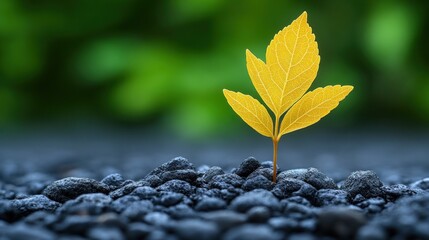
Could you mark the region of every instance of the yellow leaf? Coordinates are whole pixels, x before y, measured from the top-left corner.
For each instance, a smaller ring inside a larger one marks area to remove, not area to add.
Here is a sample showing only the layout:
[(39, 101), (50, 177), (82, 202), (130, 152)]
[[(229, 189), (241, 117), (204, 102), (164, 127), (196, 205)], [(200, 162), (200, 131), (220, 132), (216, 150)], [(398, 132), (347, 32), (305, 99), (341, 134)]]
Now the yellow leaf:
[(269, 82), (273, 81), (277, 91), (272, 91), (271, 96), (276, 106), (275, 116), (280, 116), (288, 109), (299, 99), (301, 98), (311, 85), (317, 75), (320, 59), (317, 42), (311, 28), (307, 22), (307, 14), (305, 11), (300, 17), (292, 22), (292, 24), (286, 27), (277, 34), (275, 36), (268, 46), (266, 54), (266, 64), (271, 74), (272, 80), (268, 78), (263, 80)]
[(250, 77), (255, 88), (261, 97), (262, 99), (273, 112), (276, 113), (278, 112), (278, 97), (276, 98), (275, 96), (280, 96), (280, 89), (272, 79), (269, 70), (264, 62), (252, 54), (250, 50), (246, 50), (246, 55), (247, 69)]
[(321, 118), (325, 116), (332, 110), (338, 106), (339, 102), (345, 98), (354, 88), (351, 86), (344, 86), (337, 85), (333, 86), (327, 86), (323, 88), (318, 88), (305, 94), (298, 102), (291, 107), (284, 117), (281, 124), (279, 138), (283, 135), (306, 127), (318, 122)]
[(239, 92), (235, 92), (225, 89), (224, 88), (223, 92), (229, 104), (238, 115), (250, 126), (259, 133), (267, 137), (273, 137), (273, 125), (272, 120), (269, 114), (266, 109), (259, 101), (248, 95), (245, 95)]

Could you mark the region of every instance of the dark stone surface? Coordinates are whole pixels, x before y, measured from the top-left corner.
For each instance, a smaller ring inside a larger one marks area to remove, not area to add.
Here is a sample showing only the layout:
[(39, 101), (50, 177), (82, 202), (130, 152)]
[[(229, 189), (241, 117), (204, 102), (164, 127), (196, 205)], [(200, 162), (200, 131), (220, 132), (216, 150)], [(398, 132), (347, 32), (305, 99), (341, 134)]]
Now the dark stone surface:
[(265, 206), (256, 206), (254, 207), (253, 207), (247, 211), (247, 217), (248, 221), (256, 223), (263, 223), (267, 221), (271, 216), (271, 210)]
[(286, 198), (293, 196), (301, 196), (311, 200), (313, 200), (315, 194), (316, 194), (317, 190), (312, 186), (305, 182), (304, 181), (292, 178), (285, 178), (278, 182), (274, 187), (272, 191), (273, 194), (277, 197), (281, 199)]
[(365, 215), (361, 212), (351, 209), (344, 207), (339, 207), (333, 208), (324, 209), (319, 213), (318, 220), (318, 224), (317, 228), (319, 233), (329, 235), (341, 239), (353, 239), (356, 235), (359, 230), (367, 221)]
[(227, 203), (223, 200), (215, 197), (204, 197), (196, 204), (195, 209), (195, 210), (200, 211), (211, 211), (224, 209), (227, 207)]
[(118, 174), (120, 173), (114, 173), (116, 174), (111, 174), (102, 179), (100, 182), (101, 183), (106, 185), (109, 186), (110, 190), (115, 190), (119, 188), (125, 181), (125, 180), (122, 175)]
[(243, 184), (244, 180), (239, 176), (235, 174), (231, 173), (226, 173), (228, 174), (217, 175), (212, 178), (209, 184), (210, 187), (213, 188), (223, 189), (234, 188), (239, 188)]
[(304, 181), (304, 182), (308, 183), (317, 189), (336, 189), (337, 187), (334, 181), (316, 168), (309, 168), (307, 169), (294, 169), (281, 172), (277, 177), (277, 181), (281, 181), (284, 179), (288, 178), (292, 178)]
[(361, 194), (363, 196), (367, 198), (383, 196), (383, 191), (380, 187), (384, 186), (374, 171), (355, 171), (346, 179), (342, 187), (342, 188), (350, 193), (351, 197), (355, 197), (357, 194)]
[(272, 193), (266, 190), (258, 189), (248, 192), (234, 199), (231, 203), (230, 207), (234, 210), (241, 212), (245, 212), (252, 208), (252, 207), (259, 206), (263, 206), (269, 208), (270, 210), (277, 211), (281, 208), (279, 201)]
[(189, 195), (192, 194), (193, 190), (192, 186), (188, 183), (182, 180), (171, 180), (167, 182), (158, 187), (157, 188), (158, 191), (172, 192), (181, 193), (185, 195)]
[[(139, 187), (149, 186), (150, 185), (149, 182), (145, 181), (138, 181), (136, 182), (132, 181), (128, 183), (126, 182), (124, 182), (123, 186), (116, 190), (109, 193), (109, 196), (114, 199), (116, 199), (129, 194)], [(125, 184), (126, 183), (128, 184)]]
[(260, 189), (271, 190), (274, 186), (275, 184), (270, 180), (261, 175), (257, 175), (257, 176), (250, 178), (246, 179), (242, 186), (242, 189), (246, 191), (250, 191), (256, 189)]
[(27, 198), (11, 200), (7, 206), (3, 206), (1, 211), (5, 211), (8, 216), (8, 220), (13, 220), (21, 218), (30, 214), (37, 211), (54, 212), (61, 205), (57, 202), (53, 201), (49, 199), (43, 195), (35, 195)]
[(94, 193), (92, 194), (83, 194), (76, 198), (77, 199), (70, 200), (65, 203), (59, 208), (58, 207), (58, 212), (65, 214), (81, 214), (98, 215), (108, 210), (112, 201), (110, 197), (104, 194), (100, 193)]
[(193, 164), (189, 162), (186, 158), (180, 157), (176, 157), (170, 161), (166, 163), (165, 163), (151, 171), (148, 175), (158, 175), (158, 176), (165, 172), (179, 170), (194, 170), (195, 172), (195, 168)]
[(348, 192), (343, 190), (325, 189), (320, 189), (322, 190), (318, 190), (316, 194), (315, 199), (317, 199), (317, 205), (320, 206), (335, 206), (348, 205), (350, 201), (351, 197), (349, 193)]
[(183, 220), (176, 223), (173, 230), (181, 239), (188, 240), (202, 239), (211, 240), (218, 240), (220, 233), (218, 227), (215, 223), (210, 222), (206, 222), (202, 220), (192, 219), (186, 219), (188, 220)]
[(236, 174), (244, 178), (246, 177), (260, 167), (261, 165), (255, 158), (251, 157), (243, 161), (237, 169), (235, 173)]
[(210, 167), (204, 174), (201, 179), (206, 183), (210, 182), (214, 176), (221, 175), (223, 175), (225, 173), (222, 168), (221, 168), (217, 166), (212, 166), (214, 167)]
[(58, 202), (63, 203), (71, 199), (74, 199), (82, 194), (91, 193), (108, 193), (110, 189), (106, 185), (99, 182), (95, 180), (87, 178), (83, 178), (69, 177), (70, 178), (65, 178), (54, 182), (48, 186), (44, 190), (42, 194), (53, 200)]

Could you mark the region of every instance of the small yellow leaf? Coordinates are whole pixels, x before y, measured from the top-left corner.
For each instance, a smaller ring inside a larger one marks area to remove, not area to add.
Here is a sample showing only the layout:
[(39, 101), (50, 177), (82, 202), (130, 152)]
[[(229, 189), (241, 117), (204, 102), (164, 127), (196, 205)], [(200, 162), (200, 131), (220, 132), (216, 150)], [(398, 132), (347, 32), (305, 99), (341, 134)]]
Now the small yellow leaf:
[(264, 62), (253, 55), (250, 50), (246, 50), (246, 55), (247, 69), (250, 77), (255, 88), (261, 97), (262, 99), (273, 112), (276, 113), (278, 112), (278, 97), (274, 98), (281, 95), (280, 88), (276, 84), (271, 77), (269, 70)]
[(317, 75), (320, 59), (317, 42), (311, 28), (307, 22), (307, 14), (305, 11), (300, 17), (292, 22), (292, 24), (286, 27), (277, 34), (275, 36), (268, 46), (266, 54), (266, 64), (271, 74), (272, 81), (275, 82), (274, 86), (278, 87), (278, 92), (273, 93), (272, 97), (277, 109), (276, 115), (280, 116), (294, 104), (309, 88)]
[(271, 118), (265, 107), (257, 100), (252, 97), (248, 95), (245, 95), (239, 92), (235, 92), (225, 89), (224, 88), (223, 92), (229, 104), (238, 115), (250, 126), (259, 133), (267, 137), (273, 137), (273, 123)]
[(318, 122), (321, 118), (325, 116), (332, 110), (338, 106), (339, 102), (345, 98), (354, 88), (351, 86), (344, 86), (337, 85), (333, 86), (327, 86), (323, 88), (318, 88), (305, 94), (298, 102), (291, 107), (284, 117), (281, 124), (279, 138), (283, 135), (306, 127)]

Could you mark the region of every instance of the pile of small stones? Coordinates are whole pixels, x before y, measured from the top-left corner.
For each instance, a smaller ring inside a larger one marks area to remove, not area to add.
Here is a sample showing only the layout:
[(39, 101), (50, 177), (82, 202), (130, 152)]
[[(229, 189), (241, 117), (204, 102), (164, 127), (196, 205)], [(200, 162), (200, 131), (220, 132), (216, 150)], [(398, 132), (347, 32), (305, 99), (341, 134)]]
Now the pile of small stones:
[(11, 184), (0, 178), (0, 239), (71, 239), (133, 239), (164, 240), (216, 239), (235, 240), (242, 239), (265, 240), (299, 239), (429, 239), (429, 177), (410, 184), (384, 185), (373, 171), (355, 171), (343, 181), (337, 182), (315, 168), (278, 171), (276, 184), (272, 182), (273, 166), (271, 162), (261, 162), (249, 157), (237, 168), (227, 171), (215, 166), (203, 166), (196, 168), (185, 158), (177, 157), (155, 169), (139, 181), (125, 179), (118, 173), (109, 175), (100, 181), (88, 178), (69, 177), (54, 181), (42, 174), (32, 173), (16, 184)]

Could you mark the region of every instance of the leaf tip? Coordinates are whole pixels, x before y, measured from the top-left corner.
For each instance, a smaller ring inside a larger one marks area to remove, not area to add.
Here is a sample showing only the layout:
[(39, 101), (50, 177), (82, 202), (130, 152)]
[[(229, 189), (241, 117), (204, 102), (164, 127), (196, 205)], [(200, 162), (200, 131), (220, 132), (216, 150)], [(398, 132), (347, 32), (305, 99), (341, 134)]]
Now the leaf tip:
[(301, 19), (305, 21), (306, 23), (307, 21), (307, 13), (305, 10), (299, 17), (299, 19)]
[(348, 85), (344, 85), (343, 87), (349, 94), (354, 88), (354, 86)]

